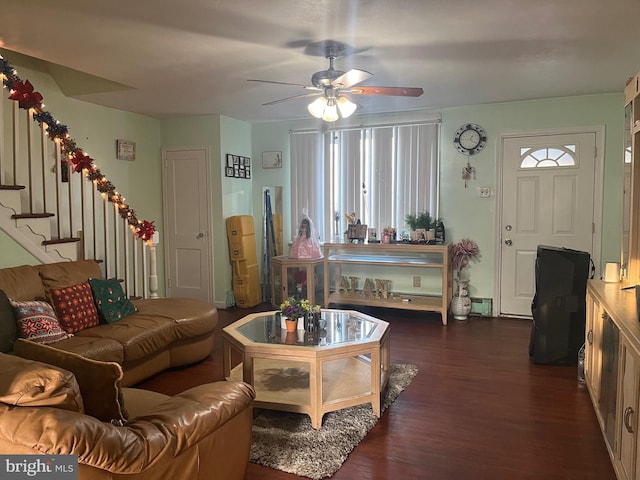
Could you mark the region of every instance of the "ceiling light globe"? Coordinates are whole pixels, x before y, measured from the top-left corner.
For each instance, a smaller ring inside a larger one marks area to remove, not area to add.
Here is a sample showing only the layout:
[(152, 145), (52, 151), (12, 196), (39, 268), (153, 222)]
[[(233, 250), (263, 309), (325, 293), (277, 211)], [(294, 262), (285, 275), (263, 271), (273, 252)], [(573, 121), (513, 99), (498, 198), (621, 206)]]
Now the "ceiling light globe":
[(325, 96), (320, 96), (315, 100), (308, 105), (308, 110), (310, 114), (317, 118), (322, 118), (324, 110), (327, 104), (327, 100)]
[(338, 121), (339, 117), (336, 105), (334, 104), (329, 104), (324, 110), (322, 117), (323, 120), (329, 122), (333, 122)]
[(337, 105), (339, 109), (340, 113), (343, 118), (347, 118), (353, 114), (357, 108), (357, 105), (349, 100), (348, 98), (344, 97), (340, 97), (337, 101)]

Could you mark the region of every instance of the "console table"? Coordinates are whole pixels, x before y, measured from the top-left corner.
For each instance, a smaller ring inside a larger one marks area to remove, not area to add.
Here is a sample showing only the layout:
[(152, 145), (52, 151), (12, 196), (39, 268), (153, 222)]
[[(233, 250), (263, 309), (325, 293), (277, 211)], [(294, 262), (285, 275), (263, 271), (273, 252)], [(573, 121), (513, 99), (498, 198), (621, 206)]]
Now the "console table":
[(404, 243), (383, 244), (324, 243), (324, 307), (329, 308), (331, 304), (338, 305), (363, 305), (401, 309), (440, 312), (443, 325), (447, 325), (447, 310), (452, 297), (451, 268), (448, 251), (448, 244), (442, 245), (410, 244)]

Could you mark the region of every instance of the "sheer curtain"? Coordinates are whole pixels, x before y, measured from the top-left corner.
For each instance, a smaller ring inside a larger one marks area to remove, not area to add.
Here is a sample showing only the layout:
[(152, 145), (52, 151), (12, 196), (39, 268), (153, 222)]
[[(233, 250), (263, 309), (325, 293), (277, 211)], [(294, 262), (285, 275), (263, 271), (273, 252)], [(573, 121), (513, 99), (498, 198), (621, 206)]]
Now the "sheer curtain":
[(317, 131), (310, 132), (292, 132), (290, 145), (291, 151), (291, 232), (295, 236), (300, 222), (304, 215), (308, 215), (317, 229), (321, 239), (325, 236), (324, 226), (321, 220), (325, 214), (324, 177), (325, 172), (323, 168), (324, 148), (323, 137), (321, 133)]
[(438, 193), (438, 143), (440, 130), (439, 122), (409, 125), (393, 125), (335, 130), (323, 134), (319, 132), (291, 132), (292, 179), (292, 227), (294, 232), (303, 213), (307, 212), (319, 230), (322, 241), (329, 241), (342, 234), (346, 228), (344, 214), (354, 212), (361, 222), (380, 231), (385, 227), (405, 228), (404, 218), (406, 214), (427, 211), (435, 218), (439, 214)]

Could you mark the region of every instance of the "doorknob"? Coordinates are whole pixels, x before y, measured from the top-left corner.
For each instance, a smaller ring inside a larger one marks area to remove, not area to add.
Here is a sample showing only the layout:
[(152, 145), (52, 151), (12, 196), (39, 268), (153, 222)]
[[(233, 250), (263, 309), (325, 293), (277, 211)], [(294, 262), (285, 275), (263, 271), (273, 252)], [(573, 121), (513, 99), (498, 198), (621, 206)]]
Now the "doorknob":
[(196, 238), (199, 239), (203, 237), (204, 235), (201, 231), (197, 236)]
[(511, 246), (512, 245), (512, 241), (511, 239), (507, 239), (503, 242), (508, 246)]

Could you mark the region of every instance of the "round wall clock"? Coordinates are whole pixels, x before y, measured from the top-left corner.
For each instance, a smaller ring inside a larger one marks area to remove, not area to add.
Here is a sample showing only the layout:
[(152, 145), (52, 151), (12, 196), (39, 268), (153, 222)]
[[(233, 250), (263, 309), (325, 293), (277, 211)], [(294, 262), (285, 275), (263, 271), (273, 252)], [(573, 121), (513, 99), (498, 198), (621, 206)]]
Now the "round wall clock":
[(482, 150), (486, 144), (487, 138), (485, 130), (480, 125), (469, 123), (461, 126), (455, 133), (453, 141), (456, 148), (460, 153), (467, 155), (473, 155)]

